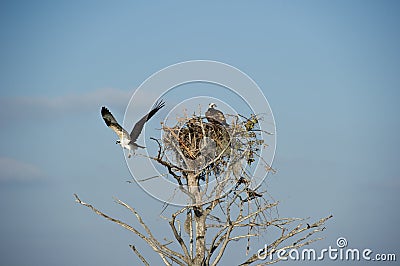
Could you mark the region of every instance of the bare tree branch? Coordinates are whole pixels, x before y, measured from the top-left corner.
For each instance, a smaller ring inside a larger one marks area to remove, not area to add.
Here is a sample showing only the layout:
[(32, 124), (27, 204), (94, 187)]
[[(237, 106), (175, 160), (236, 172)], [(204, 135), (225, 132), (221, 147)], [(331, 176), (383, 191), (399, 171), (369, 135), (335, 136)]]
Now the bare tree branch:
[(82, 205), (89, 208), (97, 214), (115, 223), (132, 232), (138, 236), (142, 239), (159, 255), (166, 265), (172, 265), (167, 261), (166, 256), (170, 259), (180, 265), (184, 265), (184, 263), (178, 260), (175, 256), (179, 257), (180, 259), (184, 258), (182, 255), (169, 249), (165, 245), (161, 245), (153, 236), (147, 237), (133, 227), (117, 219), (111, 217), (105, 214), (94, 207), (90, 204), (84, 202), (79, 198), (77, 194), (74, 194), (77, 202)]
[(182, 209), (172, 215), (172, 219), (169, 223), (174, 235), (175, 239), (177, 240), (181, 247), (183, 252), (184, 252), (185, 256), (184, 260), (188, 262), (191, 258), (188, 251), (187, 247), (184, 242), (180, 235), (178, 233), (175, 227), (175, 222), (176, 216), (180, 214), (186, 210), (186, 208), (182, 208)]
[[(331, 214), (330, 216), (323, 218), (316, 222), (311, 225), (312, 226), (301, 227), (301, 224), (300, 224), (286, 234), (284, 228), (282, 231), (282, 235), (272, 243), (262, 250), (265, 253), (267, 253), (266, 257), (271, 256), (269, 255), (279, 249), (281, 249), (277, 247), (284, 241), (288, 239), (305, 231), (310, 230), (310, 228), (318, 227), (312, 231), (304, 237), (301, 238), (292, 244), (281, 248), (285, 249), (296, 249), (306, 245), (308, 245), (316, 241), (322, 239), (320, 238), (312, 239), (302, 243), (301, 242), (307, 239), (311, 236), (316, 233), (324, 230), (324, 227), (320, 228), (327, 220), (333, 217)], [(258, 253), (254, 254), (248, 259), (240, 265), (249, 265), (259, 260)], [(263, 265), (267, 265), (265, 262)]]
[[(175, 197), (180, 189), (190, 204), (172, 212), (171, 207), (167, 202), (161, 213), (170, 212), (165, 218), (174, 237), (170, 242), (166, 238), (157, 238), (136, 210), (125, 202), (115, 198), (115, 202), (130, 211), (136, 218), (140, 231), (135, 227), (105, 214), (89, 204), (81, 201), (78, 196), (74, 194), (76, 201), (101, 216), (119, 225), (135, 234), (156, 252), (166, 265), (189, 265), (200, 266), (217, 265), (221, 263), (229, 243), (247, 239), (246, 258), (254, 238), (262, 237), (265, 230), (274, 230), (278, 236), (261, 250), (263, 255), (270, 257), (279, 249), (297, 249), (322, 239), (313, 235), (325, 230), (323, 226), (332, 215), (319, 220), (313, 223), (304, 225), (306, 219), (280, 217), (277, 208), (278, 204), (266, 190), (262, 191), (258, 184), (252, 184), (254, 177), (254, 161), (260, 162), (266, 172), (275, 172), (265, 159), (260, 156), (262, 149), (268, 148), (268, 144), (263, 141), (262, 134), (272, 134), (262, 129), (256, 124), (263, 118), (253, 114), (248, 118), (241, 115), (231, 115), (233, 121), (228, 127), (205, 120), (204, 116), (178, 117), (176, 127), (161, 126), (164, 132), (162, 140), (151, 138), (159, 145), (156, 156), (143, 156), (157, 163), (168, 171), (161, 175), (142, 179), (142, 183), (157, 177), (172, 176), (172, 181), (178, 184), (170, 197)], [(267, 265), (279, 262), (281, 258), (262, 261), (255, 252), (240, 265)], [(150, 265), (133, 244), (131, 248), (144, 265)], [(182, 233), (181, 226), (182, 224), (186, 235)]]
[(136, 248), (134, 245), (129, 245), (131, 248), (143, 263), (146, 266), (150, 266), (150, 265), (140, 253)]

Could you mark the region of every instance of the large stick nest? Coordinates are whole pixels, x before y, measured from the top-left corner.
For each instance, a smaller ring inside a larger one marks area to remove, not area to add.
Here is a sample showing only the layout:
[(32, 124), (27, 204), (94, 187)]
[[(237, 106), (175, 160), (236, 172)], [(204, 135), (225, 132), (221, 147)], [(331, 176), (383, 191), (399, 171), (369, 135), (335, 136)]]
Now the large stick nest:
[(231, 139), (227, 128), (219, 124), (215, 123), (204, 122), (197, 117), (191, 119), (180, 128), (178, 134), (179, 146), (185, 157), (194, 160), (200, 155), (204, 148), (207, 143), (205, 140), (210, 140), (215, 143), (216, 153), (219, 154), (224, 151), (227, 151)]
[(217, 173), (234, 160), (236, 161), (245, 159), (249, 165), (254, 161), (254, 152), (258, 150), (262, 142), (260, 135), (253, 131), (257, 121), (253, 115), (251, 119), (241, 121), (238, 116), (228, 127), (215, 122), (208, 122), (204, 117), (196, 116), (189, 118), (178, 119), (178, 123), (172, 127), (163, 126), (164, 133), (163, 140), (165, 151), (173, 153), (173, 164), (182, 168), (197, 172), (200, 170), (212, 170)]

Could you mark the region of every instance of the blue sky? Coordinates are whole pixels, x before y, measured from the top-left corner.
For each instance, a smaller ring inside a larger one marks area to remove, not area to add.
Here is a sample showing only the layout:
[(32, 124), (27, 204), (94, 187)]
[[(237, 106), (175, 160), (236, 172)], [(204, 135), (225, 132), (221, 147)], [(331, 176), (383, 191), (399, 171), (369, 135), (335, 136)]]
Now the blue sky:
[[(150, 197), (135, 184), (127, 184), (130, 174), (121, 151), (114, 143), (114, 136), (98, 115), (101, 105), (107, 105), (121, 122), (127, 102), (134, 90), (153, 73), (172, 64), (193, 59), (210, 59), (233, 65), (248, 74), (262, 88), (274, 113), (277, 129), (277, 147), (274, 165), (278, 173), (267, 178), (269, 193), (281, 202), (278, 210), (282, 216), (310, 217), (316, 219), (331, 214), (335, 216), (327, 224), (326, 239), (313, 245), (321, 249), (334, 244), (338, 237), (345, 236), (350, 246), (400, 254), (398, 245), (400, 217), (397, 210), (399, 199), (399, 140), (400, 32), (399, 3), (395, 1), (301, 1), (223, 1), (216, 3), (192, 3), (177, 1), (147, 4), (122, 1), (2, 1), (0, 5), (0, 117), (2, 122), (0, 134), (0, 205), (1, 215), (0, 265), (131, 265), (139, 262), (127, 245), (135, 242), (143, 253), (156, 263), (157, 257), (128, 232), (94, 215), (74, 202), (73, 193), (78, 193), (84, 201), (89, 201), (113, 216), (130, 219), (128, 214), (113, 202), (112, 196), (116, 196), (137, 208), (158, 234), (162, 235), (161, 203)], [(225, 264), (235, 263), (235, 255), (245, 252), (241, 246), (231, 245)], [(342, 263), (334, 261), (325, 264), (334, 265)]]

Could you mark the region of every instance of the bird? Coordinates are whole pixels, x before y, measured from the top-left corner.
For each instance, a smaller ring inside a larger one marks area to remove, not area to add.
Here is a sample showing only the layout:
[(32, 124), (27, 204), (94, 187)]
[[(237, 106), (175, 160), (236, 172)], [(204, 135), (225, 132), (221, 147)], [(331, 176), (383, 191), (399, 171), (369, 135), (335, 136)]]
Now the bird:
[(224, 114), (219, 110), (218, 110), (214, 108), (218, 106), (214, 103), (210, 103), (209, 106), (208, 110), (206, 111), (205, 115), (208, 121), (207, 122), (220, 124), (224, 126), (229, 126), (229, 124), (227, 124)]
[(246, 188), (246, 193), (247, 191), (248, 196), (247, 200), (251, 200), (257, 197), (262, 197), (262, 194), (257, 193), (255, 190), (251, 190), (250, 188)]
[(106, 125), (112, 129), (118, 136), (120, 138), (116, 142), (116, 144), (120, 144), (122, 148), (128, 149), (128, 158), (130, 158), (132, 154), (135, 154), (135, 151), (139, 148), (145, 148), (145, 147), (137, 144), (136, 142), (144, 126), (144, 124), (162, 108), (165, 106), (165, 102), (162, 100), (156, 103), (152, 110), (140, 119), (134, 126), (130, 134), (120, 125), (111, 113), (104, 105), (101, 109), (101, 115)]
[(236, 190), (241, 184), (245, 184), (245, 185), (249, 184), (249, 180), (248, 180), (245, 178), (241, 176), (237, 182), (235, 187), (234, 190)]

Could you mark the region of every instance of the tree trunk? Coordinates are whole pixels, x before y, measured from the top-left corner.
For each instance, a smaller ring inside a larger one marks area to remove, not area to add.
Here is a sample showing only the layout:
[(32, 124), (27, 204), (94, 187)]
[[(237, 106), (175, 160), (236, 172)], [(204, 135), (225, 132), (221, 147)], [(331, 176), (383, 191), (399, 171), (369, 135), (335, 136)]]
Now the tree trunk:
[(206, 229), (206, 225), (205, 220), (206, 222), (206, 216), (202, 214), (200, 217), (195, 216), (196, 239), (196, 255), (194, 258), (194, 264), (192, 265), (196, 265), (201, 266), (205, 260), (205, 247), (206, 249), (205, 243)]
[(188, 174), (187, 178), (188, 180), (188, 190), (192, 195), (194, 200), (193, 205), (195, 227), (195, 254), (192, 261), (192, 265), (202, 266), (205, 259), (205, 252), (206, 248), (205, 244), (206, 226), (206, 215), (203, 214), (202, 205), (201, 193), (199, 189), (197, 177), (195, 174)]

